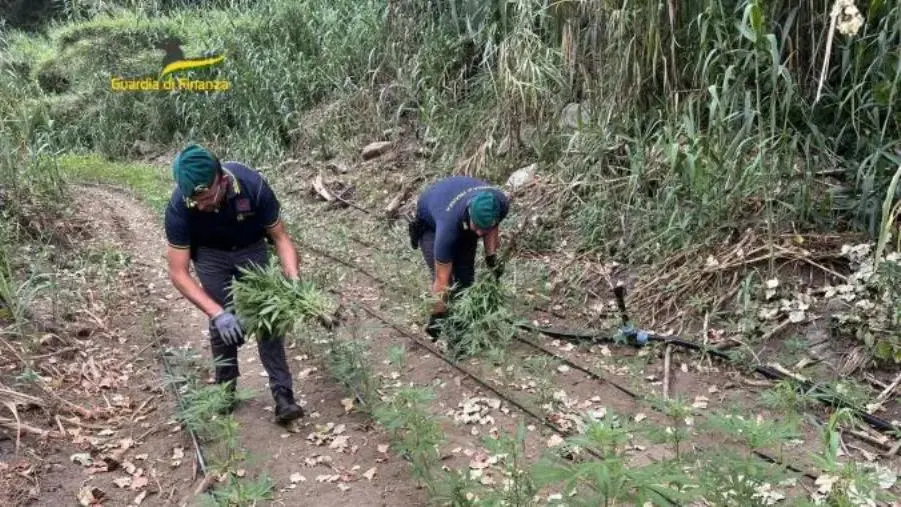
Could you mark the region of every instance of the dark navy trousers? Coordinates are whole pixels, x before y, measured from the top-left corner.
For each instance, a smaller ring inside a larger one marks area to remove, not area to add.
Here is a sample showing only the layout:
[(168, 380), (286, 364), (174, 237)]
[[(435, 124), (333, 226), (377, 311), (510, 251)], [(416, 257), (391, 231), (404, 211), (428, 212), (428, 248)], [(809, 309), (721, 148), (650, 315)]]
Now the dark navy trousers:
[[(449, 286), (453, 286), (455, 282), (457, 286), (454, 292), (470, 287), (474, 283), (475, 273), (475, 259), (478, 243), (478, 236), (472, 233), (463, 233), (455, 246), (452, 261), (452, 273)], [(435, 238), (435, 230), (425, 230), (422, 235), (419, 244), (425, 262), (430, 269), (432, 282), (435, 278), (434, 244)]]
[[(239, 267), (250, 267), (253, 263), (263, 267), (268, 263), (269, 257), (268, 244), (262, 239), (259, 243), (241, 249), (226, 250), (198, 247), (194, 261), (194, 268), (206, 293), (220, 305), (225, 307), (231, 303), (229, 288), (232, 280), (240, 278)], [(257, 336), (257, 348), (261, 362), (268, 375), (270, 388), (274, 394), (279, 388), (293, 393), (292, 379), (285, 352), (284, 337)], [(211, 352), (216, 362), (215, 379), (217, 383), (230, 381), (240, 376), (238, 364), (238, 346), (225, 344), (214, 327), (210, 323), (210, 334)]]

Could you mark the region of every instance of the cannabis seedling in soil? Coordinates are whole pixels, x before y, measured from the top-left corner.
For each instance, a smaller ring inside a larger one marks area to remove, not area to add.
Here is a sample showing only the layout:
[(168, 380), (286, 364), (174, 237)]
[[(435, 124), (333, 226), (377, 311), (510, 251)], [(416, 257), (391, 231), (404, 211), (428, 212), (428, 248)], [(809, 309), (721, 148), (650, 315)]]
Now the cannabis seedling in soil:
[[(682, 497), (681, 491), (671, 486), (686, 482), (682, 472), (668, 460), (643, 466), (633, 466), (626, 462), (625, 452), (636, 429), (628, 426), (613, 414), (609, 414), (602, 422), (589, 419), (585, 434), (567, 438), (557, 452), (544, 457), (535, 465), (533, 477), (539, 488), (552, 485), (559, 486), (566, 492), (576, 492), (573, 505), (644, 505), (648, 502), (653, 505), (668, 505)], [(585, 449), (590, 449), (595, 456), (587, 455)], [(579, 455), (574, 459), (566, 458), (575, 454)]]

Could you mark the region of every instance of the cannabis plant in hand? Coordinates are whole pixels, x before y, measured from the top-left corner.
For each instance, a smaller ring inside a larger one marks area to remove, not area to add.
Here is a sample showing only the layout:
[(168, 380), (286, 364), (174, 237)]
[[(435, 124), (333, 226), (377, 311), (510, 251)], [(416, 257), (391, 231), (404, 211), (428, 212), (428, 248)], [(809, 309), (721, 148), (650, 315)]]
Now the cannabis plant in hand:
[(230, 290), (236, 311), (247, 334), (255, 334), (259, 337), (283, 336), (299, 322), (328, 321), (332, 304), (328, 297), (311, 282), (290, 280), (284, 277), (278, 264), (274, 260), (265, 267), (240, 268), (240, 276), (231, 286)]
[(511, 296), (508, 290), (499, 283), (487, 277), (477, 281), (452, 299), (449, 316), (444, 323), (442, 335), (447, 341), (449, 349), (455, 357), (463, 357), (475, 355), (487, 349), (505, 349), (515, 332), (509, 305)]

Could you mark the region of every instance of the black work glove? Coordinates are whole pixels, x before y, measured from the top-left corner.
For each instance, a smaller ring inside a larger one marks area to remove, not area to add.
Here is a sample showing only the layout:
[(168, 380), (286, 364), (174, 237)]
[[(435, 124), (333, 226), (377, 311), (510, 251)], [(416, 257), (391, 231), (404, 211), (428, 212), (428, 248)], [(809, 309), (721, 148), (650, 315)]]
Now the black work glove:
[(211, 319), (211, 325), (218, 333), (222, 341), (229, 346), (234, 345), (239, 346), (244, 343), (243, 336), (243, 331), (237, 319), (233, 313), (227, 311), (223, 311)]
[(440, 312), (431, 314), (427, 325), (424, 331), (435, 340), (439, 337), (443, 323), (447, 316), (447, 312)]
[(498, 262), (496, 254), (486, 256), (485, 260), (487, 265), (492, 271), (496, 280), (499, 280), (502, 275), (504, 271), (504, 267), (502, 263)]

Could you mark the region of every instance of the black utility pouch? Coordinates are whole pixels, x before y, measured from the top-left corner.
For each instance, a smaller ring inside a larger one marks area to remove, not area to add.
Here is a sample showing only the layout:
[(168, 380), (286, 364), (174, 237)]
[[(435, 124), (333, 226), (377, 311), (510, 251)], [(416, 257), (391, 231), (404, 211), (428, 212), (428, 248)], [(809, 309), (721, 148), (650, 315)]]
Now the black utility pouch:
[(408, 224), (408, 232), (411, 244), (411, 248), (415, 250), (418, 249), (419, 242), (423, 234), (424, 230), (422, 223), (417, 219), (412, 219)]

